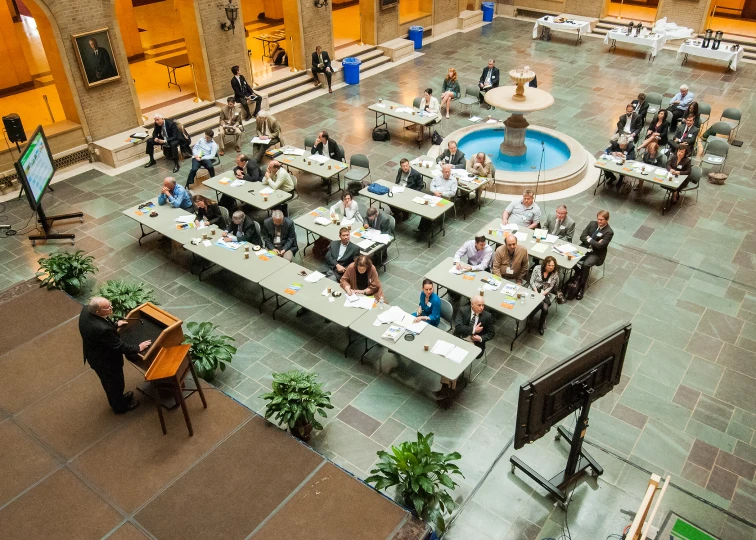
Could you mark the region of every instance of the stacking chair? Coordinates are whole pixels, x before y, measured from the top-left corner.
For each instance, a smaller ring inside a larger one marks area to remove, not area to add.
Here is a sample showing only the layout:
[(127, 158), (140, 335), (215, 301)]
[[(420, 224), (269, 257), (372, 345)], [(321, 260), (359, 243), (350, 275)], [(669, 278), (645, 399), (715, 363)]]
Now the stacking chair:
[(298, 181), (297, 177), (291, 174), (290, 174), (294, 187), (293, 191), (293, 195), (291, 199), (287, 202), (292, 202), (300, 197), (299, 196), (299, 195), (297, 187), (298, 185)]
[(306, 136), (304, 140), (304, 150), (308, 150), (315, 146), (316, 136)]
[[(386, 247), (386, 251), (384, 257), (383, 264), (382, 264), (384, 272), (386, 271), (386, 267), (388, 263), (398, 258), (400, 253), (398, 242), (399, 242), (395, 232), (395, 226), (396, 224), (394, 216), (384, 213), (384, 214), (389, 220), (389, 233), (392, 237), (392, 239)], [(389, 248), (393, 245), (397, 246), (396, 247), (396, 255), (392, 257), (389, 257), (388, 252)]]
[(223, 206), (219, 206), (219, 210), (221, 214), (222, 219), (224, 223), (224, 227), (223, 228), (227, 227), (231, 221), (230, 218), (229, 212), (227, 208)]
[(720, 118), (720, 121), (724, 122), (731, 126), (732, 131), (727, 140), (731, 142), (735, 137), (739, 128), (741, 121), (742, 113), (739, 108), (726, 108), (723, 112)]
[(652, 92), (646, 95), (646, 100), (649, 105), (646, 116), (650, 115), (655, 116), (661, 108), (662, 100), (663, 98), (661, 94)]
[(722, 139), (717, 138), (710, 141), (706, 146), (706, 151), (701, 160), (701, 164), (706, 163), (714, 167), (719, 166), (719, 172), (723, 172), (729, 149), (729, 143)]
[(479, 98), (480, 92), (478, 86), (466, 86), (464, 95), (458, 100), (460, 105), (469, 107), (469, 112), (470, 118), (472, 115), (472, 107), (475, 105), (479, 105)]
[(370, 165), (367, 156), (360, 154), (353, 154), (349, 159), (349, 164), (350, 168), (346, 173), (344, 177), (346, 183), (353, 182), (362, 182), (365, 178), (370, 177)]
[(708, 123), (710, 119), (711, 111), (711, 105), (707, 103), (703, 102), (699, 102), (699, 116), (700, 120), (699, 131), (701, 134), (705, 131), (705, 127)]
[(421, 97), (417, 97), (413, 99), (413, 102), (412, 107), (418, 109), (420, 107), (422, 99)]
[(695, 191), (696, 197), (696, 205), (698, 201), (698, 196), (700, 184), (700, 180), (702, 175), (702, 169), (697, 166), (692, 166), (688, 184), (687, 183), (686, 187), (680, 190), (681, 197), (680, 201), (682, 207), (684, 204), (684, 197), (687, 192)]
[(441, 314), (439, 323), (438, 328), (445, 332), (451, 332), (453, 325), (453, 308), (451, 304), (447, 299), (440, 299), (441, 303)]
[(710, 132), (707, 138), (703, 141), (704, 145), (704, 153), (707, 153), (708, 144), (718, 137), (722, 137), (730, 141), (732, 133), (732, 126), (728, 122), (720, 121), (714, 123), (706, 130)]

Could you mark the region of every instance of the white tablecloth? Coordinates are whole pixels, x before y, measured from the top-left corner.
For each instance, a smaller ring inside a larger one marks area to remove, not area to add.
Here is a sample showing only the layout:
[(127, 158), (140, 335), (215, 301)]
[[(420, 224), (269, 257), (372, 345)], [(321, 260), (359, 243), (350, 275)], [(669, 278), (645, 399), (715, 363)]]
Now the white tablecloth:
[(675, 23), (671, 22), (667, 22), (667, 17), (656, 21), (653, 29), (654, 32), (665, 33), (668, 40), (685, 39), (689, 38), (693, 36), (693, 29), (679, 26)]
[(652, 57), (656, 56), (658, 52), (662, 49), (666, 41), (666, 34), (655, 34), (652, 36), (642, 36), (635, 37), (635, 35), (627, 35), (624, 30), (612, 30), (606, 34), (604, 41), (605, 44), (609, 44), (611, 39), (612, 40), (629, 43), (637, 45), (641, 47), (649, 49)]
[(590, 23), (587, 21), (580, 21), (576, 20), (571, 22), (558, 23), (554, 22), (553, 17), (549, 16), (544, 16), (536, 21), (533, 30), (533, 39), (537, 38), (539, 33), (538, 26), (544, 26), (556, 31), (570, 31), (577, 32), (579, 36), (581, 33), (584, 34), (590, 31)]
[(729, 50), (731, 44), (721, 42), (718, 50), (712, 50), (711, 47), (702, 49), (701, 45), (696, 46), (692, 43), (683, 43), (678, 50), (677, 57), (684, 54), (717, 60), (724, 60), (730, 62), (730, 68), (736, 72), (738, 62), (744, 57), (744, 49), (741, 45), (736, 52)]

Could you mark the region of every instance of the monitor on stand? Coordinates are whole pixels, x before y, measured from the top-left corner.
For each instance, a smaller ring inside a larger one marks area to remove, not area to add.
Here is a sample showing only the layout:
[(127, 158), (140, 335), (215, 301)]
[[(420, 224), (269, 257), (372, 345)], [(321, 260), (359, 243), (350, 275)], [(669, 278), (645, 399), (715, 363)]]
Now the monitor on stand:
[(50, 216), (45, 215), (42, 205), (42, 198), (55, 173), (55, 165), (51, 151), (42, 126), (39, 126), (29, 138), (15, 165), (16, 170), (22, 189), (26, 194), (30, 207), (37, 213), (38, 221), (42, 226), (45, 234), (35, 234), (28, 236), (34, 247), (36, 240), (59, 239), (69, 239), (73, 242), (75, 238), (75, 234), (57, 234), (52, 232), (51, 225), (55, 220), (79, 218), (83, 221), (83, 213), (79, 212)]

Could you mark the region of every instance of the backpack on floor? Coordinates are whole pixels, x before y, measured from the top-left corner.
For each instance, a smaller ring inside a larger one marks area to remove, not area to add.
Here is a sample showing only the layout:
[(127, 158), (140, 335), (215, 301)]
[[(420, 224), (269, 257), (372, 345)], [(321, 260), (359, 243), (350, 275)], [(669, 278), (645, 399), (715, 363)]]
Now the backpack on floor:
[(441, 144), (443, 140), (443, 136), (436, 131), (434, 130), (433, 135), (432, 133), (431, 141), (433, 145), (441, 145)]
[(383, 128), (375, 127), (372, 132), (372, 137), (373, 141), (377, 141), (381, 142), (390, 140), (390, 135), (387, 129)]
[(575, 275), (566, 282), (562, 289), (563, 297), (567, 300), (574, 300), (579, 290), (579, 279), (577, 275)]

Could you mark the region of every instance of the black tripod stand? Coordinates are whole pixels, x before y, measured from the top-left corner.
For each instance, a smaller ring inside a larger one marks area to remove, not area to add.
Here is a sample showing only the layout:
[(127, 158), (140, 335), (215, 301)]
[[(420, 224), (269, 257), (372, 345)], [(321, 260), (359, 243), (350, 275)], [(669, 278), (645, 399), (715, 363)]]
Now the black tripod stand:
[(40, 234), (28, 235), (33, 247), (37, 240), (62, 239), (70, 239), (73, 246), (75, 235), (71, 233), (54, 233), (51, 228), (54, 221), (65, 219), (79, 218), (83, 223), (83, 212), (78, 212), (56, 215), (48, 217), (45, 214), (41, 202), (37, 207), (37, 222), (42, 225), (44, 234)]

